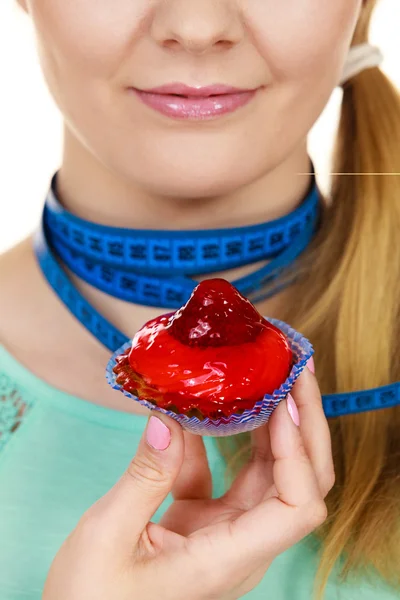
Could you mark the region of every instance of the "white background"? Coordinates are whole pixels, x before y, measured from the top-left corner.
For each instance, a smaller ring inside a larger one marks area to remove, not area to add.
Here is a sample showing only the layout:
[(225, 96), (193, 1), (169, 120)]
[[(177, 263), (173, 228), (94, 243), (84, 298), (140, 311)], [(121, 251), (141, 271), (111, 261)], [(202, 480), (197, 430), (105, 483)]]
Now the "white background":
[[(61, 116), (49, 93), (42, 77), (36, 54), (35, 41), (30, 20), (17, 5), (16, 0), (0, 0), (0, 252), (17, 242), (33, 229), (39, 217), (51, 175), (58, 168), (61, 158)], [(381, 0), (375, 15), (370, 41), (380, 47), (385, 57), (382, 67), (400, 89), (400, 0)], [(326, 109), (311, 133), (309, 148), (318, 172), (324, 173), (318, 179), (323, 190), (327, 184), (331, 146), (337, 121), (341, 92), (336, 89)]]

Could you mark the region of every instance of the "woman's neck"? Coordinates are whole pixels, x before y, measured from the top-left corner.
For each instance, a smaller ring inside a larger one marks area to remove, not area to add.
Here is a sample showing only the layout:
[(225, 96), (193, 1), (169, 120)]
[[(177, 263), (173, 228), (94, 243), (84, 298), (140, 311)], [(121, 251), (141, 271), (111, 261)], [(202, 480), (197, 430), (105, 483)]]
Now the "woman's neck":
[(85, 219), (111, 226), (144, 229), (201, 229), (242, 226), (272, 220), (289, 213), (297, 206), (307, 191), (310, 181), (310, 163), (305, 142), (297, 148), (282, 162), (249, 184), (224, 195), (217, 196), (169, 197), (152, 194), (108, 169), (89, 152), (66, 128), (64, 136), (63, 162), (57, 177), (57, 192), (64, 206), (71, 212)]
[[(255, 181), (231, 194), (217, 197), (187, 198), (158, 197), (150, 194), (108, 170), (99, 162), (66, 130), (65, 137), (63, 162), (57, 177), (57, 195), (66, 209), (84, 219), (111, 226), (145, 229), (200, 229), (242, 226), (272, 220), (288, 214), (297, 207), (306, 194), (310, 184), (310, 163), (305, 144), (290, 155), (287, 159)], [(76, 286), (98, 310), (129, 337), (147, 320), (166, 311), (129, 304), (98, 291), (69, 273)], [(254, 270), (256, 264), (216, 274), (231, 281)], [(276, 305), (279, 299), (274, 297), (263, 308), (271, 316), (276, 316)]]

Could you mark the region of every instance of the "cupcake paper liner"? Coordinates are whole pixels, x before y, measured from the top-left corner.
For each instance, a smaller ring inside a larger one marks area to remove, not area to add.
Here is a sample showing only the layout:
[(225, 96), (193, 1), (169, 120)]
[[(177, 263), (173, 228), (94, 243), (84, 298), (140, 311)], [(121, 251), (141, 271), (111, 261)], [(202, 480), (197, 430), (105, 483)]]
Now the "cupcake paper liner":
[(226, 418), (221, 418), (214, 420), (207, 418), (200, 420), (196, 417), (189, 417), (183, 414), (178, 414), (162, 408), (157, 407), (145, 400), (140, 399), (125, 390), (116, 382), (116, 375), (113, 370), (117, 363), (116, 358), (125, 352), (131, 345), (131, 341), (127, 342), (114, 353), (108, 363), (106, 370), (106, 378), (111, 387), (122, 392), (126, 396), (151, 410), (163, 413), (179, 422), (184, 429), (191, 433), (206, 436), (228, 436), (250, 431), (268, 422), (271, 415), (281, 400), (285, 399), (299, 376), (306, 366), (307, 362), (314, 352), (312, 345), (307, 339), (284, 322), (276, 319), (264, 317), (270, 322), (281, 330), (285, 335), (292, 350), (294, 358), (294, 364), (288, 377), (280, 387), (271, 394), (267, 394), (255, 404), (253, 408), (245, 411), (241, 415), (234, 414)]

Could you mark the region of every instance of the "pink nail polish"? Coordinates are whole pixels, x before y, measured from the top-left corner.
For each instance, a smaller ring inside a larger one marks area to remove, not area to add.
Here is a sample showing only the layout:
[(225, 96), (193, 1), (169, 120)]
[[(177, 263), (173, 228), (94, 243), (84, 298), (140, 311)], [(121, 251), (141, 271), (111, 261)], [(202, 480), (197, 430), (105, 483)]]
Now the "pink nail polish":
[(307, 362), (307, 366), (310, 371), (314, 374), (315, 374), (315, 365), (313, 356), (311, 356), (309, 360)]
[(300, 419), (298, 410), (295, 402), (290, 393), (287, 398), (287, 408), (290, 415), (292, 419), (296, 426), (300, 426)]
[(146, 432), (146, 438), (147, 442), (153, 449), (161, 451), (166, 450), (170, 444), (171, 439), (171, 435), (170, 431), (166, 425), (158, 418), (152, 415), (149, 420)]

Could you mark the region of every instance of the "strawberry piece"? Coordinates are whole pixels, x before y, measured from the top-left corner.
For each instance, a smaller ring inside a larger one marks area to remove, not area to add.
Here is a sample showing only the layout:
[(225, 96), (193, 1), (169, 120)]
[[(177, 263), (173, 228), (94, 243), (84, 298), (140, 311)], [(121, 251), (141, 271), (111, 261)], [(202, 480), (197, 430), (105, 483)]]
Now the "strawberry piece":
[(211, 279), (203, 282), (197, 286), (187, 304), (176, 313), (173, 319), (171, 327), (171, 334), (184, 344), (194, 346), (231, 346), (254, 341), (262, 330), (263, 319), (250, 301), (245, 298), (227, 281), (223, 279)]
[(130, 351), (119, 359), (115, 370), (118, 382), (126, 389), (142, 399), (147, 400), (160, 407), (190, 416), (217, 418), (238, 414), (253, 407), (266, 394), (272, 394), (285, 380), (289, 374), (293, 360), (292, 352), (285, 336), (279, 329), (263, 318), (249, 300), (245, 298), (228, 282), (222, 279), (212, 279), (199, 283), (186, 305), (174, 313), (151, 320), (134, 337)]

